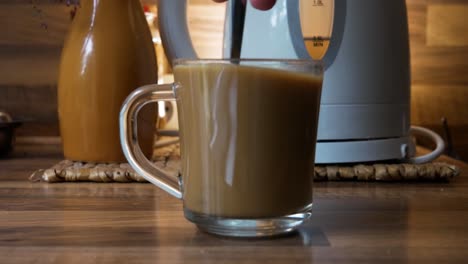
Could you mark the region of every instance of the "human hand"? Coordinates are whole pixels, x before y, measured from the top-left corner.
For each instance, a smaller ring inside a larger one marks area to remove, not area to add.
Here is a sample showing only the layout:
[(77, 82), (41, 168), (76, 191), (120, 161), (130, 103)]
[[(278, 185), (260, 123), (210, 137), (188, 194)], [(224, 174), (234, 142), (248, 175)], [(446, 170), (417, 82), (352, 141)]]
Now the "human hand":
[[(254, 8), (261, 10), (268, 10), (272, 8), (275, 5), (276, 1), (277, 0), (250, 0), (251, 3)], [(219, 2), (224, 2), (228, 0), (214, 0), (212, 1)], [(245, 3), (247, 1), (245, 0), (241, 0)]]

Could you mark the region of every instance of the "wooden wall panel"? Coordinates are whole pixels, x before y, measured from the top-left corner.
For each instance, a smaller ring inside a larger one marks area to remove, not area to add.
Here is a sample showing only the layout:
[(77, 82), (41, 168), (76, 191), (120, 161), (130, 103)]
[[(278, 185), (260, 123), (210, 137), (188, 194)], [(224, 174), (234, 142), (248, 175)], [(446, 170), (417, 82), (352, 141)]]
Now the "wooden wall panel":
[(446, 47), (455, 47), (462, 46), (460, 47), (468, 46), (468, 34), (460, 34), (460, 32), (468, 32), (468, 23), (466, 23), (466, 14), (468, 14), (468, 5), (460, 4), (434, 4), (428, 6), (427, 13), (427, 20), (428, 20), (426, 33), (427, 45), (433, 47), (439, 46)]
[(33, 45), (38, 46), (49, 46), (60, 47), (63, 42), (70, 23), (69, 10), (64, 4), (40, 4), (40, 12), (36, 11), (31, 4), (15, 4), (9, 5), (5, 4), (0, 4), (0, 25), (2, 25), (1, 32), (0, 45), (27, 46)]
[[(19, 135), (58, 135), (56, 91), (57, 73), (61, 50), (70, 22), (70, 8), (53, 0), (2, 0), (0, 6), (0, 108), (12, 113), (14, 117), (29, 120), (19, 130)], [(33, 5), (39, 5), (41, 12), (37, 12)]]
[(468, 160), (468, 48), (466, 40), (468, 36), (466, 18), (468, 14), (468, 0), (407, 0), (411, 47), (412, 81), (412, 123), (430, 127), (442, 133), (441, 117), (447, 117), (455, 149), (464, 160)]
[(201, 4), (199, 5), (190, 5), (188, 11), (188, 16), (189, 30), (193, 40), (194, 46), (200, 58), (222, 58), (222, 48), (223, 34), (225, 11), (225, 4)]

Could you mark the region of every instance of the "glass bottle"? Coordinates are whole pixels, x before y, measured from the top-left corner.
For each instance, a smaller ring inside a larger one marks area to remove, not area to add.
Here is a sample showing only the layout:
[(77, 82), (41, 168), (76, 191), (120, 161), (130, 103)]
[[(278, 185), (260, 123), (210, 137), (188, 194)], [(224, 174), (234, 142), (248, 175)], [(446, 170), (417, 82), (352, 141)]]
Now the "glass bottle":
[[(157, 83), (157, 67), (155, 53), (150, 32), (139, 0), (81, 0), (81, 6), (78, 10), (71, 27), (62, 52), (58, 84), (58, 105), (60, 128), (63, 144), (64, 154), (67, 159), (90, 162), (125, 162), (120, 144), (118, 119), (121, 106), (128, 94), (138, 87), (147, 84)], [(138, 121), (142, 127), (139, 131), (139, 139), (140, 145), (145, 155), (150, 155), (152, 151), (154, 127), (156, 115), (156, 109), (152, 106), (146, 106)]]

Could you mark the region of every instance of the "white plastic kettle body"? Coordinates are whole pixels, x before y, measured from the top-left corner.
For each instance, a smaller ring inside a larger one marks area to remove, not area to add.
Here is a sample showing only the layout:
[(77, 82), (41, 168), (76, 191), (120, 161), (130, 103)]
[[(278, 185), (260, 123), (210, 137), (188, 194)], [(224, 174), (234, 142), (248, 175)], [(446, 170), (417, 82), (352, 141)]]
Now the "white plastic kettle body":
[[(329, 48), (323, 60), (326, 66), (321, 103), (316, 154), (316, 163), (349, 163), (388, 160), (400, 160), (418, 163), (430, 161), (442, 153), (445, 144), (439, 136), (424, 129), (410, 127), (410, 53), (407, 14), (405, 0), (335, 0), (333, 28)], [(300, 23), (299, 0), (278, 0), (275, 6), (269, 11), (256, 10), (247, 4), (241, 53), (241, 58), (258, 58), (311, 59), (305, 46)], [(160, 28), (164, 47), (169, 59), (197, 57), (188, 33), (186, 13), (187, 0), (159, 0), (159, 10)], [(433, 153), (414, 159), (415, 147), (410, 135), (411, 130), (431, 137), (437, 142), (437, 148)], [(227, 7), (224, 43), (224, 53), (228, 55), (231, 32), (230, 5)]]

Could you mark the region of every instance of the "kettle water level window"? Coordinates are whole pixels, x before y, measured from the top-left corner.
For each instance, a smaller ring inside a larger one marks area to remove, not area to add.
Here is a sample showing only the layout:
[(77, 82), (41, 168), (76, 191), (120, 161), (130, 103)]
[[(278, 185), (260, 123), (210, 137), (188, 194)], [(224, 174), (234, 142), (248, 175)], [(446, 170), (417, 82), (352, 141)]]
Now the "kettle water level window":
[(334, 13), (334, 0), (301, 0), (300, 5), (301, 25), (307, 50), (312, 58), (318, 60), (322, 59), (325, 55), (330, 44), (330, 38), (332, 33)]

